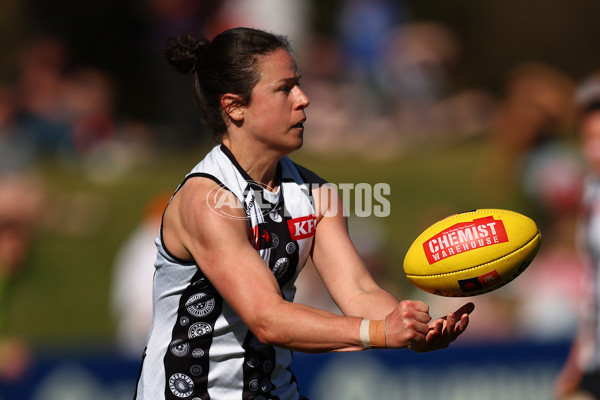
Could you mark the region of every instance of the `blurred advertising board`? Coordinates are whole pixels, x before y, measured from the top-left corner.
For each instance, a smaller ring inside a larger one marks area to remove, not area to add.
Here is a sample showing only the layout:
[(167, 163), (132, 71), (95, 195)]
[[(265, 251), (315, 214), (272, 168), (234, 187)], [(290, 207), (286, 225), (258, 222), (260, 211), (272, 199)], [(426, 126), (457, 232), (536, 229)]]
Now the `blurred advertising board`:
[[(430, 353), (419, 354), (406, 350), (373, 350), (357, 353), (313, 354), (295, 353), (293, 367), (302, 392), (312, 400), (361, 400), (384, 399), (509, 400), (552, 400), (553, 382), (565, 359), (569, 348), (569, 343), (542, 343), (516, 342), (503, 344), (456, 344), (448, 349)], [(28, 371), (19, 379), (0, 382), (0, 400), (132, 400), (141, 360), (122, 357), (107, 351), (97, 351), (72, 353), (54, 350), (50, 353), (39, 353)]]

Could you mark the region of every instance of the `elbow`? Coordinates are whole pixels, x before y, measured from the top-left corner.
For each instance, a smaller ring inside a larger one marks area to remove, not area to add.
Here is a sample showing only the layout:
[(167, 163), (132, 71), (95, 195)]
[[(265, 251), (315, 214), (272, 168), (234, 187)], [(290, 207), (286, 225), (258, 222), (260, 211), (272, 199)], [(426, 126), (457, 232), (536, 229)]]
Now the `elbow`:
[(248, 326), (251, 331), (262, 344), (277, 346), (285, 346), (286, 340), (285, 336), (283, 333), (282, 318), (279, 318), (275, 308), (267, 308), (270, 312), (262, 312), (254, 313), (253, 317), (248, 322)]
[(278, 329), (277, 322), (273, 321), (268, 318), (264, 318), (266, 319), (262, 319), (256, 323), (251, 327), (251, 331), (261, 343), (266, 345), (281, 346), (283, 345), (283, 341), (281, 335), (277, 333)]

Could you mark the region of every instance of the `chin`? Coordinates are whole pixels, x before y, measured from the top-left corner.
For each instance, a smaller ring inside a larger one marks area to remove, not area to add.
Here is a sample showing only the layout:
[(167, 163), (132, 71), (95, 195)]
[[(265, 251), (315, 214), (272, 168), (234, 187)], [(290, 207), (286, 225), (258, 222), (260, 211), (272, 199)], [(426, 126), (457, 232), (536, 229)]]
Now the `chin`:
[(299, 150), (301, 147), (302, 149), (303, 143), (303, 139), (301, 136), (298, 141), (294, 147), (292, 151)]
[(281, 153), (283, 153), (283, 155), (286, 155), (298, 150), (302, 147), (302, 142), (299, 142), (298, 144), (281, 147)]
[(301, 133), (299, 136), (295, 137), (287, 143), (286, 142), (285, 148), (287, 153), (288, 153), (292, 152), (301, 148), (303, 144), (303, 136)]
[(300, 134), (288, 135), (282, 140), (269, 142), (269, 147), (274, 150), (281, 154), (282, 157), (297, 150), (301, 148), (303, 144), (303, 133), (298, 133)]

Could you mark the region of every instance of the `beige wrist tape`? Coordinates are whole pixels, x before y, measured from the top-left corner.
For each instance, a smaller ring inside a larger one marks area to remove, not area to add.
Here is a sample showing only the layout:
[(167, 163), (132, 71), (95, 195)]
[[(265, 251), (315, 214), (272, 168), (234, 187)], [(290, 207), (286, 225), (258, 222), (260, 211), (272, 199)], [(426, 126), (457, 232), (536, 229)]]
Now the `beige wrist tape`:
[(360, 326), (360, 338), (364, 349), (375, 348), (383, 348), (388, 347), (385, 329), (385, 320), (376, 320), (374, 321), (366, 319), (362, 319)]

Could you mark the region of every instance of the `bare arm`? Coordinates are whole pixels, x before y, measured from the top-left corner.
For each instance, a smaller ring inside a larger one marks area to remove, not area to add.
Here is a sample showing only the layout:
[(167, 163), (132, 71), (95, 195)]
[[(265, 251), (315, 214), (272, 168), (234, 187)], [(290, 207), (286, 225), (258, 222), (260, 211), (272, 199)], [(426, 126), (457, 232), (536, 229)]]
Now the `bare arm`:
[(359, 335), (360, 318), (340, 316), (284, 300), (276, 280), (266, 264), (249, 242), (247, 222), (243, 219), (244, 213), (242, 207), (223, 210), (232, 215), (239, 215), (239, 219), (226, 218), (214, 212), (207, 200), (209, 191), (215, 186), (214, 182), (201, 178), (192, 178), (185, 184), (173, 199), (165, 214), (163, 230), (165, 243), (170, 252), (182, 259), (194, 259), (220, 294), (233, 308), (261, 342), (304, 352), (354, 351), (363, 349)]
[(418, 301), (399, 301), (388, 292), (378, 286), (363, 263), (348, 234), (346, 220), (342, 212), (344, 207), (336, 191), (325, 184), (318, 189), (313, 191), (317, 213), (317, 225), (312, 254), (313, 263), (333, 299), (345, 315), (356, 316), (374, 321), (382, 328), (380, 332), (384, 337), (378, 339), (379, 346), (383, 343), (389, 347), (407, 347), (419, 352), (428, 351), (446, 347), (464, 331), (468, 324), (468, 316), (473, 310), (473, 303), (468, 303), (454, 313), (449, 313), (446, 317), (431, 321), (428, 304)]
[(355, 316), (371, 319), (382, 319), (390, 313), (399, 303), (393, 295), (379, 287), (364, 264), (350, 238), (347, 228), (347, 221), (343, 214), (343, 203), (334, 188), (324, 184), (319, 190), (313, 191), (317, 213), (317, 223), (312, 254), (312, 259), (316, 269), (332, 297), (344, 315)]
[[(348, 316), (340, 316), (321, 310), (289, 302), (283, 298), (275, 278), (264, 261), (250, 244), (248, 237), (248, 229), (241, 206), (222, 210), (231, 215), (237, 215), (241, 218), (227, 218), (215, 212), (208, 194), (216, 183), (203, 178), (193, 178), (186, 183), (173, 199), (164, 215), (163, 236), (168, 250), (180, 259), (195, 260), (204, 273), (224, 299), (228, 302), (262, 343), (305, 352), (356, 351), (364, 349), (359, 332), (364, 310), (369, 318), (385, 318), (388, 323), (387, 333), (390, 347), (405, 347), (423, 351), (446, 346), (454, 337), (454, 320), (450, 318), (445, 322), (431, 327), (427, 324), (431, 319), (428, 313), (428, 307), (425, 303), (406, 301), (399, 303), (388, 293), (378, 288), (367, 272), (351, 274), (351, 279), (334, 284), (337, 299), (345, 309), (350, 311)], [(452, 328), (452, 334), (442, 335), (446, 325)], [(335, 233), (335, 224), (324, 226), (333, 229), (328, 233)], [(355, 272), (360, 271), (360, 264), (355, 260)], [(363, 277), (362, 284), (352, 288), (352, 282), (360, 282)], [(346, 299), (342, 293), (342, 289), (350, 291)], [(369, 308), (380, 308), (385, 310), (369, 312)], [(329, 279), (334, 279), (332, 274), (326, 273)], [(336, 260), (335, 265), (342, 266)]]

